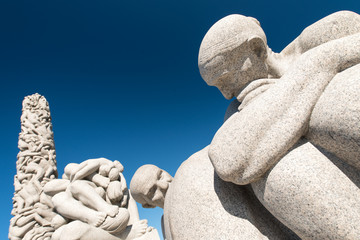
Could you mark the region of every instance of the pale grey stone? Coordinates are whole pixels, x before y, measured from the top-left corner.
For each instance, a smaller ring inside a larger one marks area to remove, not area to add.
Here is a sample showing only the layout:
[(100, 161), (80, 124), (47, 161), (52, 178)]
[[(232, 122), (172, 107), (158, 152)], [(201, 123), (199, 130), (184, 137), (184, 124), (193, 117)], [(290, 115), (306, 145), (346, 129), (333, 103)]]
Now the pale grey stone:
[(360, 232), (359, 222), (360, 218), (360, 205), (359, 201), (360, 193), (360, 173), (355, 170), (336, 158), (330, 155), (325, 155), (310, 143), (306, 141), (301, 141), (295, 148), (288, 153), (262, 178), (258, 181), (251, 184), (257, 197), (270, 212), (302, 238), (300, 239), (358, 239)]
[(123, 165), (117, 161), (111, 161), (104, 158), (90, 159), (78, 164), (70, 163), (65, 167), (63, 179), (56, 179), (57, 174), (53, 136), (49, 106), (45, 98), (37, 93), (25, 98), (23, 102), (23, 113), (21, 117), (21, 132), (19, 136), (19, 150), (17, 165), (17, 174), (14, 180), (15, 187), (13, 217), (10, 222), (9, 235), (10, 240), (28, 240), (32, 239), (47, 240), (59, 240), (84, 239), (89, 240), (116, 239), (160, 240), (156, 229), (149, 227), (146, 220), (140, 220), (136, 204), (128, 190), (125, 178), (122, 173), (124, 169)]
[(296, 239), (298, 238), (294, 235), (273, 217), (257, 200), (250, 189), (245, 186), (238, 186), (234, 184), (226, 182), (220, 179), (215, 172), (208, 157), (208, 147), (193, 155), (181, 165), (177, 171), (169, 190), (169, 195), (165, 198), (164, 219), (168, 225), (173, 239), (255, 239)]
[[(218, 87), (226, 99), (236, 97), (240, 102), (239, 111), (229, 117), (214, 137), (209, 149), (209, 157), (217, 173), (223, 180), (242, 185), (250, 183), (260, 201), (274, 216), (304, 239), (357, 239), (359, 235), (360, 212), (358, 179), (360, 145), (358, 89), (360, 54), (360, 16), (354, 12), (342, 11), (327, 16), (307, 28), (279, 54), (271, 51), (266, 42), (266, 38), (257, 20), (239, 15), (231, 15), (217, 22), (205, 36), (200, 48), (199, 57), (199, 67), (201, 75), (209, 85)], [(300, 140), (303, 136), (308, 139)]]
[(316, 104), (311, 116), (309, 127), (310, 130), (306, 136), (312, 143), (326, 149), (356, 168), (360, 171), (360, 124), (360, 104), (359, 100), (360, 86), (360, 65), (357, 65), (336, 75), (326, 88)]
[(240, 102), (236, 99), (232, 101), (229, 105), (225, 113), (224, 120), (224, 122), (231, 116), (238, 111), (239, 105), (240, 107)]
[[(120, 239), (130, 240), (134, 239), (139, 240), (160, 240), (157, 230), (152, 228), (148, 228), (147, 221), (145, 220), (138, 221), (129, 226), (127, 226), (125, 230), (119, 233), (114, 234), (110, 234), (109, 232), (97, 227), (95, 227), (78, 220), (73, 221), (66, 225), (61, 227), (60, 231), (56, 231), (53, 235), (52, 240), (62, 239), (60, 240), (122, 240)], [(134, 231), (134, 229), (142, 230), (140, 231)]]
[(154, 165), (147, 164), (140, 167), (135, 173), (131, 181), (130, 186), (133, 198), (145, 208), (152, 208), (157, 207), (164, 208), (164, 204), (166, 193), (173, 179), (170, 174)]
[(13, 240), (22, 239), (49, 239), (54, 231), (56, 226), (52, 221), (56, 215), (53, 211), (53, 207), (51, 203), (42, 193), (42, 186), (51, 180), (57, 177), (56, 158), (49, 105), (45, 97), (38, 94), (34, 94), (24, 98), (21, 119), (21, 131), (18, 144), (20, 151), (17, 156), (18, 159), (16, 163), (17, 173), (14, 178), (15, 193), (13, 199), (13, 209), (11, 213), (15, 216), (10, 220), (9, 239)]
[[(258, 201), (249, 187), (245, 186), (240, 186), (221, 180), (214, 171), (208, 156), (208, 147), (191, 156), (179, 167), (173, 180), (165, 180), (163, 176), (169, 176), (166, 172), (153, 165), (146, 165), (139, 168), (134, 175), (130, 185), (130, 189), (134, 194), (134, 198), (145, 207), (164, 206), (163, 229), (166, 239), (246, 239), (297, 239), (296, 235), (294, 234), (273, 217)], [(162, 203), (155, 202), (161, 198)]]
[(146, 220), (139, 220), (138, 210), (136, 204), (127, 188), (126, 181), (122, 173), (124, 168), (120, 162), (113, 161), (103, 158), (96, 159), (90, 159), (78, 164), (71, 163), (66, 166), (64, 172), (63, 179), (56, 179), (51, 181), (44, 186), (44, 193), (51, 197), (55, 209), (57, 213), (69, 220), (69, 223), (56, 230), (52, 237), (52, 240), (84, 239), (88, 240), (109, 239), (159, 239), (155, 229), (148, 227)]

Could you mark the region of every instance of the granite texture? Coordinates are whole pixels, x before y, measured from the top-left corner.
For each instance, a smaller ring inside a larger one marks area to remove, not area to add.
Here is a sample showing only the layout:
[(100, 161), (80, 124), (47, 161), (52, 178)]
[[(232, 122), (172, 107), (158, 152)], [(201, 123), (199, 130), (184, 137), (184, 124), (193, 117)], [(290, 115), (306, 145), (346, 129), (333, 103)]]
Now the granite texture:
[(275, 217), (292, 230), (302, 239), (357, 239), (359, 235), (360, 214), (360, 204), (355, 200), (359, 198), (359, 157), (360, 147), (358, 87), (360, 74), (360, 15), (347, 11), (341, 11), (330, 15), (309, 26), (280, 53), (274, 53), (267, 45), (265, 36), (258, 22), (253, 19), (239, 15), (230, 15), (215, 23), (204, 37), (199, 53), (199, 67), (201, 75), (210, 86), (216, 86), (227, 99), (234, 97), (241, 103), (237, 112), (227, 119), (214, 136), (209, 148), (209, 156), (217, 174), (224, 180), (240, 185), (251, 185), (258, 199)]
[(258, 181), (251, 184), (257, 197), (266, 208), (275, 216), (301, 237), (301, 239), (336, 239), (340, 240), (349, 239), (357, 239), (360, 235), (360, 229), (359, 225), (360, 217), (360, 205), (359, 201), (360, 193), (360, 173), (354, 169), (345, 164), (340, 160), (326, 152), (323, 153), (306, 140), (302, 140), (288, 153), (262, 178)]
[(312, 110), (309, 126), (309, 131), (306, 136), (312, 143), (328, 150), (360, 171), (360, 129), (359, 125), (360, 119), (360, 105), (359, 101), (360, 83), (360, 65), (357, 65), (336, 75), (327, 86), (317, 102), (313, 111)]
[[(247, 239), (299, 239), (284, 226), (265, 209), (259, 202), (254, 195), (251, 189), (247, 186), (240, 186), (221, 180), (216, 174), (208, 156), (208, 147), (193, 155), (181, 165), (177, 171), (166, 196), (164, 210), (164, 219), (166, 228), (167, 239)], [(167, 236), (171, 233), (171, 238)]]
[(131, 181), (130, 188), (136, 201), (140, 203), (145, 207), (160, 207), (164, 208), (163, 225), (163, 231), (165, 239), (246, 239), (298, 239), (297, 236), (288, 229), (269, 213), (260, 203), (256, 198), (249, 186), (240, 186), (221, 180), (216, 174), (208, 156), (208, 147), (191, 156), (188, 160), (184, 161), (177, 171), (174, 179), (167, 178), (163, 177), (168, 175), (166, 172), (153, 165), (145, 165), (139, 168), (134, 175)]
[[(327, 85), (337, 73), (358, 63), (359, 59), (358, 49), (359, 43), (360, 17), (356, 13), (342, 11), (331, 15), (306, 28), (299, 37), (295, 40), (279, 54), (272, 52), (266, 44), (266, 38), (262, 35), (261, 27), (257, 24), (253, 24), (254, 20), (240, 15), (231, 15), (221, 20), (214, 25), (205, 36), (200, 48), (199, 57), (199, 66), (201, 75), (208, 84), (218, 87), (225, 97), (230, 98), (238, 95), (238, 100), (242, 101), (241, 110), (224, 123), (215, 136), (209, 150), (210, 158), (217, 172), (222, 179), (239, 184), (247, 184), (257, 179), (263, 174), (302, 136), (306, 134), (309, 119), (313, 108)], [(308, 41), (313, 41), (317, 36), (320, 40), (308, 50)], [(333, 31), (334, 35), (325, 35), (329, 31)], [(232, 31), (223, 30), (229, 27)], [(249, 26), (255, 30), (248, 30)], [(226, 42), (229, 46), (223, 47)]]

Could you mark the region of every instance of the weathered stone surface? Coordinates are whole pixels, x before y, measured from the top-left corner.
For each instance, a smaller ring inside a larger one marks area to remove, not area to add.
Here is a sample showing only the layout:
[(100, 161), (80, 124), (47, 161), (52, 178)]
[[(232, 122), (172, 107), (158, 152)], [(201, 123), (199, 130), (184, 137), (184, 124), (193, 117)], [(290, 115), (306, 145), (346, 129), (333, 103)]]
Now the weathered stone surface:
[(333, 80), (329, 83), (316, 104), (314, 110), (312, 111), (309, 126), (309, 131), (306, 136), (312, 143), (330, 151), (351, 165), (360, 170), (360, 128), (359, 124), (360, 120), (360, 104), (359, 100), (360, 86), (360, 65), (357, 65), (336, 75)]
[(360, 130), (358, 126), (360, 105), (358, 99), (360, 72), (360, 16), (354, 12), (342, 11), (330, 15), (308, 27), (279, 54), (271, 51), (266, 42), (266, 38), (260, 26), (254, 19), (238, 15), (231, 15), (217, 22), (204, 37), (199, 54), (199, 67), (201, 75), (208, 84), (217, 87), (227, 99), (234, 97), (241, 103), (237, 112), (230, 116), (216, 134), (209, 148), (209, 157), (217, 173), (223, 180), (246, 186), (250, 183), (260, 201), (274, 216), (304, 239), (355, 239), (359, 236), (360, 206), (356, 201), (359, 197), (359, 178)]
[(164, 221), (168, 224), (172, 239), (274, 239), (298, 239), (270, 214), (258, 201), (253, 194), (251, 188), (244, 186), (240, 186), (226, 182), (220, 179), (215, 172), (207, 154), (208, 147), (193, 155), (180, 166), (177, 172), (166, 196), (164, 210)]
[(12, 211), (13, 218), (10, 220), (9, 239), (49, 239), (55, 229), (52, 220), (56, 215), (53, 211), (53, 207), (51, 203), (42, 192), (42, 186), (51, 180), (57, 177), (56, 157), (49, 105), (45, 97), (38, 94), (34, 94), (24, 98), (21, 120), (21, 131), (19, 138), (18, 146), (20, 150), (18, 154), (17, 169), (17, 174), (14, 178), (15, 193), (13, 199), (14, 207)]
[(257, 197), (268, 210), (303, 239), (357, 239), (360, 235), (360, 229), (359, 225), (360, 215), (360, 204), (358, 200), (360, 196), (360, 174), (356, 170), (330, 154), (325, 155), (311, 144), (305, 140), (288, 153), (262, 178), (258, 181), (251, 184)]
[[(263, 174), (302, 136), (306, 134), (308, 122), (313, 108), (327, 85), (338, 72), (358, 63), (359, 34), (351, 34), (360, 31), (360, 16), (350, 12), (337, 12), (309, 27), (292, 43), (280, 54), (273, 53), (266, 45), (266, 39), (261, 35), (260, 26), (252, 23), (252, 28), (259, 29), (245, 31), (254, 20), (243, 16), (231, 15), (221, 20), (212, 27), (206, 35), (200, 48), (199, 62), (200, 72), (209, 85), (217, 86), (226, 98), (239, 95), (238, 99), (242, 101), (245, 106), (239, 106), (242, 110), (224, 123), (215, 136), (209, 150), (210, 157), (218, 174), (225, 180), (241, 184), (246, 184), (258, 178)], [(303, 53), (301, 51), (307, 46), (306, 39), (312, 39), (318, 33), (319, 38), (324, 37), (322, 33), (337, 27), (345, 32), (320, 41), (322, 44)], [(221, 33), (226, 26), (234, 28), (231, 34), (225, 31), (231, 43), (227, 49), (217, 43), (209, 49), (208, 44), (214, 35)], [(353, 17), (352, 25), (342, 20), (344, 15)], [(315, 32), (310, 29), (318, 29), (321, 25), (324, 32)], [(280, 79), (258, 79), (260, 73), (263, 77)], [(205, 54), (209, 51), (218, 55)], [(243, 40), (236, 44), (236, 39)], [(218, 57), (224, 59), (219, 62)]]
[[(191, 157), (180, 166), (173, 180), (168, 182), (166, 187), (160, 187), (164, 178), (160, 176), (168, 174), (154, 165), (146, 165), (139, 168), (136, 172), (131, 182), (131, 191), (134, 192), (134, 198), (145, 207), (163, 206), (164, 210), (163, 222), (165, 237), (167, 239), (272, 239), (297, 239), (296, 235), (294, 234), (283, 225), (266, 210), (255, 197), (250, 187), (246, 186), (240, 186), (221, 180), (216, 174), (208, 156), (208, 147), (191, 156)], [(164, 189), (159, 196), (159, 189)]]

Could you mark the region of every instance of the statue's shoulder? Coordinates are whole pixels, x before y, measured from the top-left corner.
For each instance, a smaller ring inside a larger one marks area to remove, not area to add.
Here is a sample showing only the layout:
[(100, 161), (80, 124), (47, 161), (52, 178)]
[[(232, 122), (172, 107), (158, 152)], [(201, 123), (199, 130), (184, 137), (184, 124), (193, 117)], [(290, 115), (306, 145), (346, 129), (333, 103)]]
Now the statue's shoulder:
[(360, 15), (354, 12), (348, 11), (338, 11), (323, 18), (312, 24), (303, 30), (303, 32), (299, 35), (298, 40), (298, 44), (301, 50), (299, 51), (302, 53), (306, 52), (306, 51), (329, 41), (344, 37), (350, 35), (360, 32)]

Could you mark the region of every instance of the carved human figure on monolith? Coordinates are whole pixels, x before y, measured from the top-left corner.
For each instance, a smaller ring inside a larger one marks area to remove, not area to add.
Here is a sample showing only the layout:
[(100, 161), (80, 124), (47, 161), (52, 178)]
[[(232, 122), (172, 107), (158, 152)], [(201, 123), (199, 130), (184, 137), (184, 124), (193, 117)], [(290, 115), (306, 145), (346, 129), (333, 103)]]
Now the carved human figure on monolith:
[(126, 181), (122, 173), (124, 169), (123, 165), (118, 161), (113, 161), (103, 158), (89, 159), (79, 164), (71, 163), (65, 167), (63, 179), (56, 179), (57, 175), (55, 156), (55, 149), (49, 107), (45, 98), (37, 93), (25, 98), (23, 102), (23, 113), (21, 117), (21, 131), (18, 145), (20, 150), (17, 163), (17, 174), (14, 178), (15, 193), (13, 198), (14, 206), (12, 213), (14, 217), (10, 220), (9, 236), (10, 240), (28, 240), (32, 239), (47, 240), (102, 240), (136, 239), (141, 240), (159, 240), (157, 230), (147, 226), (147, 220), (140, 220), (136, 204), (127, 188)]
[(52, 179), (57, 178), (56, 157), (53, 136), (50, 112), (48, 103), (44, 97), (38, 94), (34, 94), (24, 98), (21, 119), (21, 132), (19, 136), (18, 146), (20, 150), (17, 157), (18, 159), (16, 163), (17, 173), (14, 179), (15, 192), (13, 199), (13, 206), (12, 215), (14, 215), (10, 222), (9, 237), (11, 240), (24, 239), (49, 239), (55, 228), (52, 223), (53, 219), (57, 214), (53, 212), (53, 207), (51, 203), (42, 192), (43, 186)]
[[(360, 235), (360, 207), (356, 199), (360, 198), (359, 181), (360, 132), (357, 127), (360, 107), (357, 94), (347, 86), (359, 87), (360, 73), (360, 33), (360, 16), (355, 13), (343, 11), (328, 16), (305, 29), (294, 41), (279, 54), (273, 53), (266, 43), (266, 37), (257, 20), (239, 15), (231, 15), (222, 19), (213, 26), (205, 36), (200, 48), (199, 57), (199, 66), (201, 75), (208, 84), (217, 87), (228, 100), (235, 96), (241, 103), (239, 110), (230, 117), (217, 132), (209, 148), (209, 157), (216, 171), (223, 180), (241, 185), (250, 184), (259, 199), (270, 212), (302, 238), (319, 239), (352, 239)], [(346, 99), (337, 98), (336, 92), (347, 95)], [(329, 205), (336, 207), (328, 209)], [(332, 110), (327, 109), (330, 104)]]

